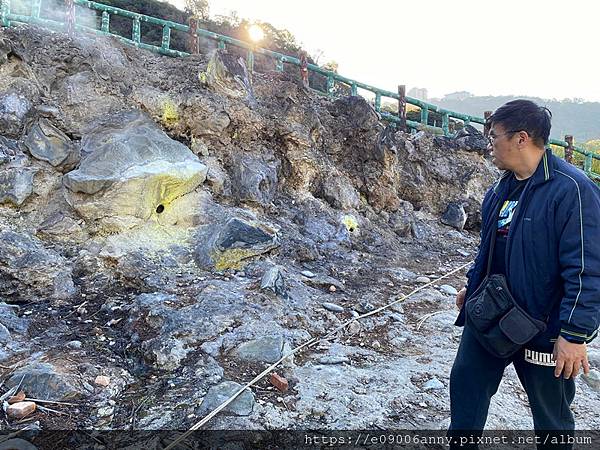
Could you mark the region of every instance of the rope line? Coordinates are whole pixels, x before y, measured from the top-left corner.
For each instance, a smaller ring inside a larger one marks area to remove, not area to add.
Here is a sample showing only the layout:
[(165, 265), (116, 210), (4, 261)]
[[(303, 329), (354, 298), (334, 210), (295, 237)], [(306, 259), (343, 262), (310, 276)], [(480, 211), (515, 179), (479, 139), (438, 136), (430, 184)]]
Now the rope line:
[(408, 294), (402, 296), (396, 300), (372, 311), (365, 313), (347, 321), (330, 332), (319, 338), (315, 337), (310, 339), (301, 345), (294, 349), (274, 363), (269, 366), (262, 372), (241, 388), (234, 394), (202, 419), (196, 423), (188, 430), (165, 448), (164, 450), (172, 450), (179, 443), (189, 436), (194, 431), (198, 430), (232, 402), (247, 389), (254, 385), (268, 374), (286, 359), (307, 347), (312, 347), (321, 342), (331, 339), (337, 333), (349, 325), (354, 322), (376, 314), (388, 308), (405, 300), (420, 291), (462, 270), (474, 262), (470, 261), (438, 278), (423, 285), (415, 289)]

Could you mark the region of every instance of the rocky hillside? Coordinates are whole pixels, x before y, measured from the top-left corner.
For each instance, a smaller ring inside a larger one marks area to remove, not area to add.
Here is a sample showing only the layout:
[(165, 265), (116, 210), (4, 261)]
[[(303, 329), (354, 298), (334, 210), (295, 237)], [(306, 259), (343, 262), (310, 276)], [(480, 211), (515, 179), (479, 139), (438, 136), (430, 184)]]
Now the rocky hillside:
[[(0, 363), (3, 401), (23, 390), (38, 408), (27, 415), (22, 401), (7, 409), (3, 428), (187, 429), (272, 362), (312, 338), (322, 336), (354, 317), (382, 306), (472, 260), (478, 239), (479, 201), (498, 174), (483, 154), (485, 139), (469, 127), (454, 139), (406, 133), (385, 126), (370, 105), (358, 96), (330, 100), (307, 91), (291, 74), (272, 72), (255, 74), (252, 81), (235, 58), (223, 52), (180, 59), (159, 56), (106, 39), (74, 38), (34, 28), (0, 29)], [(448, 377), (461, 330), (454, 327), (454, 294), (464, 281), (464, 271), (424, 289), (390, 309), (350, 324), (334, 338), (295, 355), (275, 370), (282, 379), (265, 378), (208, 423), (207, 428), (266, 429), (444, 428), (449, 418)], [(494, 405), (488, 426), (526, 428), (532, 425), (515, 374), (506, 380)], [(584, 428), (599, 427), (597, 380), (578, 381), (577, 418)], [(599, 352), (592, 349), (592, 364), (600, 364)]]

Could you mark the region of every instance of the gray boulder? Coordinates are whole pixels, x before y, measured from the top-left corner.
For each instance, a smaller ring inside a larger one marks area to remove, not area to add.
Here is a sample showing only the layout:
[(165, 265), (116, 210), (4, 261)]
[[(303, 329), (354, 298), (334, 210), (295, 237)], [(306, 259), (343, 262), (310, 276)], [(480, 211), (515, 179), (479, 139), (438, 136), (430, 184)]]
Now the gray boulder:
[(266, 205), (270, 204), (274, 197), (276, 192), (278, 179), (277, 176), (277, 165), (273, 162), (268, 162), (258, 158), (248, 155), (239, 155), (235, 161), (232, 170), (232, 195), (239, 201), (246, 201), (255, 202), (262, 205)]
[(6, 135), (16, 137), (21, 133), (26, 117), (32, 106), (32, 102), (23, 94), (9, 88), (8, 92), (0, 93), (0, 130)]
[(82, 160), (79, 168), (66, 174), (63, 178), (66, 199), (84, 219), (95, 222), (106, 231), (120, 231), (137, 226), (152, 219), (158, 222), (162, 216), (169, 216), (172, 223), (180, 222), (193, 212), (182, 198), (193, 191), (205, 181), (207, 169), (186, 146), (169, 138), (161, 129), (142, 113), (130, 112), (116, 115), (99, 124), (82, 139)]
[(266, 336), (257, 339), (242, 343), (233, 352), (233, 354), (240, 359), (253, 362), (262, 362), (273, 363), (280, 359), (283, 356), (284, 340), (281, 336)]
[[(242, 388), (242, 385), (232, 381), (225, 381), (210, 388), (207, 394), (204, 398), (200, 406), (196, 411), (196, 415), (203, 416), (211, 412), (219, 406)], [(251, 414), (253, 410), (255, 402), (254, 394), (249, 390), (244, 390), (236, 399), (223, 409), (223, 412), (239, 416), (247, 416)]]
[(321, 195), (325, 201), (334, 208), (343, 210), (348, 209), (357, 209), (360, 205), (360, 201), (358, 193), (347, 179), (340, 174), (339, 174), (325, 178), (323, 182)]
[(413, 224), (415, 223), (414, 208), (410, 202), (401, 201), (398, 210), (390, 214), (388, 222), (396, 234), (401, 237), (408, 237), (412, 235), (413, 229)]
[(35, 301), (37, 297), (48, 297), (56, 299), (66, 299), (77, 293), (71, 275), (71, 269), (65, 259), (54, 251), (45, 248), (39, 240), (32, 236), (11, 231), (1, 231), (0, 236), (0, 289), (6, 294), (25, 298), (29, 301)]
[(485, 153), (488, 145), (488, 141), (481, 132), (471, 125), (467, 125), (457, 132), (454, 138), (458, 147), (458, 148), (469, 151), (476, 151), (481, 154)]
[(79, 162), (80, 158), (80, 154), (79, 150), (64, 133), (55, 127), (49, 120), (41, 118), (30, 128), (29, 132), (24, 141), (24, 143), (31, 155), (37, 159), (47, 162), (57, 169), (66, 172), (74, 168)]
[(0, 136), (0, 204), (5, 203), (11, 203), (16, 206), (22, 205), (25, 201), (33, 192), (33, 180), (36, 170), (28, 166), (29, 162), (28, 158), (19, 148), (17, 141)]
[(286, 286), (284, 274), (282, 268), (277, 266), (275, 266), (268, 269), (264, 274), (261, 280), (261, 290), (269, 290), (276, 294), (286, 298)]
[(7, 382), (7, 386), (10, 387), (17, 385), (22, 381), (21, 387), (26, 393), (28, 397), (35, 398), (42, 400), (61, 401), (80, 397), (86, 393), (81, 384), (75, 375), (67, 372), (62, 368), (46, 362), (34, 362), (29, 365), (15, 371)]
[(457, 202), (449, 203), (445, 212), (441, 218), (442, 223), (462, 231), (467, 219), (467, 215), (462, 204)]
[(202, 227), (197, 238), (198, 244), (194, 255), (196, 263), (201, 267), (220, 271), (235, 268), (240, 269), (249, 259), (265, 253), (279, 246), (277, 232), (272, 228), (264, 224), (254, 221), (248, 221), (235, 217), (230, 219), (224, 224), (212, 224)]
[(33, 192), (33, 180), (36, 170), (29, 168), (19, 168), (11, 167), (3, 168), (0, 165), (0, 204), (5, 203), (11, 203), (16, 206), (22, 205)]

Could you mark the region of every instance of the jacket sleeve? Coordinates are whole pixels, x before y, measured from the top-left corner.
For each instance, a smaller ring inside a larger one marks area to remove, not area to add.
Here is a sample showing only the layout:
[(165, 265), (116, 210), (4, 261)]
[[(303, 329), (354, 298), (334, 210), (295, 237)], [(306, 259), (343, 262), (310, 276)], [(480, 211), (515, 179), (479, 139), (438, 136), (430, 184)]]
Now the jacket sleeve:
[(561, 228), (559, 247), (559, 263), (564, 285), (564, 296), (560, 305), (561, 336), (572, 342), (580, 343), (589, 342), (596, 336), (600, 320), (600, 189), (588, 180), (577, 180), (570, 178), (573, 183), (558, 207), (557, 215)]

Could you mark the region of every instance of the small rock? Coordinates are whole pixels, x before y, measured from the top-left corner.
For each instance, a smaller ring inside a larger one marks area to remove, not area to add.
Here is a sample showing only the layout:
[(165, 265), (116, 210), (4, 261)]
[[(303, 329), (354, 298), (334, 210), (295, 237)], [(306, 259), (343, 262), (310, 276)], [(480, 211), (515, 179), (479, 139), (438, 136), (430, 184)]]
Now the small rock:
[(391, 313), (390, 316), (394, 321), (399, 322), (404, 322), (404, 320), (403, 316), (397, 313)]
[(458, 292), (454, 287), (446, 284), (440, 286), (440, 290), (445, 293), (452, 296), (456, 296)]
[(360, 315), (357, 311), (353, 310), (351, 312), (352, 317), (355, 318), (359, 317)]
[(80, 349), (82, 346), (82, 342), (77, 340), (74, 340), (67, 343), (66, 346), (71, 349)]
[[(198, 416), (202, 416), (212, 411), (219, 406), (242, 388), (241, 384), (231, 381), (224, 381), (218, 385), (211, 387), (202, 402), (199, 408), (195, 412)], [(222, 411), (239, 416), (247, 416), (251, 414), (253, 410), (255, 401), (254, 394), (248, 388)]]
[(98, 417), (108, 417), (113, 415), (114, 411), (114, 407), (110, 406), (106, 406), (98, 409), (97, 414)]
[(318, 359), (319, 364), (329, 364), (327, 365), (338, 364), (349, 363), (350, 359), (346, 357), (342, 356), (323, 356)]
[(302, 275), (308, 278), (314, 278), (316, 275), (312, 272), (308, 270), (305, 270), (301, 272), (301, 276)]
[(444, 389), (445, 387), (443, 383), (441, 381), (434, 377), (428, 381), (423, 385), (423, 390), (433, 390)]
[(381, 347), (381, 343), (380, 345), (379, 341), (376, 340), (372, 343), (372, 347), (375, 349), (380, 349)]
[(15, 395), (8, 398), (7, 402), (10, 404), (12, 404), (24, 401), (26, 397), (25, 393), (24, 391), (20, 391)]
[(353, 335), (359, 333), (361, 329), (361, 326), (359, 322), (357, 321), (353, 321), (355, 322), (351, 322), (348, 326), (348, 332)]
[(591, 369), (588, 375), (582, 375), (582, 379), (594, 390), (598, 392), (600, 392), (600, 373), (599, 371), (595, 369)]
[(333, 293), (334, 292), (336, 292), (337, 288), (333, 285), (332, 284), (329, 288), (329, 291)]
[(279, 266), (274, 266), (267, 270), (263, 276), (261, 282), (261, 290), (269, 290), (276, 294), (286, 298), (286, 285), (283, 271)]
[(344, 310), (344, 308), (338, 305), (332, 303), (326, 302), (322, 303), (322, 305), (325, 309), (326, 309), (333, 312), (343, 312)]
[(362, 301), (358, 304), (357, 309), (359, 312), (364, 314), (374, 310), (375, 308), (374, 306), (367, 301)]
[(36, 404), (31, 401), (23, 401), (9, 405), (6, 411), (8, 417), (14, 419), (21, 419), (26, 417), (33, 413), (36, 409)]
[(425, 284), (431, 282), (430, 278), (429, 277), (421, 276), (414, 280), (418, 283)]
[(285, 342), (282, 336), (264, 336), (257, 339), (248, 341), (240, 344), (233, 352), (234, 355), (239, 358), (247, 361), (262, 362), (267, 362), (272, 363), (278, 360), (283, 356), (282, 353)]
[(280, 392), (286, 392), (289, 386), (288, 383), (287, 379), (281, 376), (276, 373), (272, 373), (270, 376), (270, 380), (271, 384), (277, 388)]
[(96, 386), (105, 387), (109, 385), (110, 383), (110, 379), (108, 376), (100, 375), (96, 377), (94, 383)]

